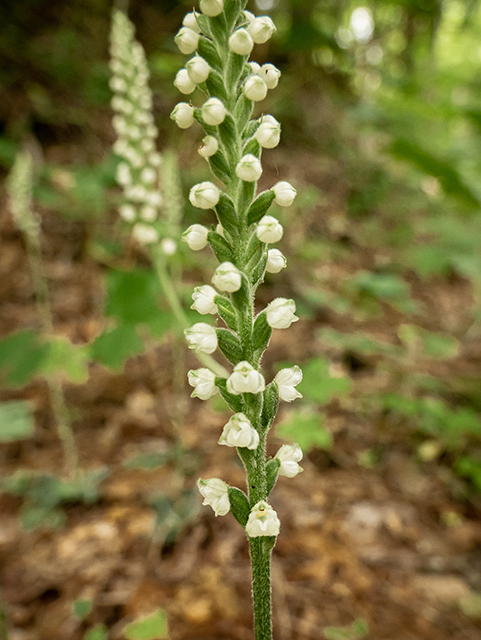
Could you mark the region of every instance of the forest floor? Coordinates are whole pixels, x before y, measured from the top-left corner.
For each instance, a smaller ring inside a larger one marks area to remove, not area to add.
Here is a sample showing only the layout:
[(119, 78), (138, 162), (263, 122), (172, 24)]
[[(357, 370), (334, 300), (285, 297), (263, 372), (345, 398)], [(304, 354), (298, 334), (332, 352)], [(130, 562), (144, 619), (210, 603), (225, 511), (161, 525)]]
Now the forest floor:
[[(175, 338), (170, 335), (161, 344), (152, 341), (146, 354), (130, 358), (121, 374), (92, 363), (86, 384), (65, 384), (66, 400), (75, 417), (74, 428), (83, 470), (108, 469), (94, 503), (67, 502), (61, 506), (66, 518), (64, 527), (23, 530), (19, 521), (23, 498), (5, 492), (0, 497), (0, 559), (1, 592), (9, 623), (9, 640), (80, 640), (97, 622), (106, 624), (110, 640), (120, 639), (125, 622), (160, 607), (167, 612), (171, 640), (248, 640), (252, 638), (249, 560), (245, 536), (231, 514), (219, 519), (190, 492), (198, 477), (218, 477), (243, 488), (243, 473), (233, 450), (215, 444), (229, 413), (213, 410), (213, 405), (176, 393), (172, 380), (176, 355)], [(371, 360), (336, 357), (337, 374), (355, 379), (357, 399), (335, 399), (322, 408), (335, 443), (328, 452), (314, 447), (303, 461), (304, 472), (294, 479), (281, 478), (270, 498), (282, 524), (273, 558), (273, 601), (274, 635), (277, 640), (323, 638), (324, 627), (347, 627), (361, 617), (367, 622), (371, 640), (480, 640), (481, 611), (466, 611), (476, 592), (481, 591), (481, 500), (462, 492), (453, 473), (435, 460), (419, 460), (409, 432), (361, 409), (360, 397), (385, 385), (385, 373)], [(55, 332), (79, 343), (92, 339), (100, 329), (104, 267), (85, 252), (85, 225), (42, 210), (45, 266), (52, 294)], [(45, 382), (38, 378), (21, 389), (2, 389), (0, 399), (30, 399), (36, 416), (36, 430), (33, 438), (0, 446), (2, 477), (23, 470), (61, 475), (63, 461)], [(24, 245), (2, 201), (0, 267), (1, 333), (36, 325), (36, 313)], [(360, 329), (357, 322), (321, 306), (286, 332), (276, 332), (265, 362), (267, 372), (275, 360), (302, 362), (315, 355), (333, 357), (315, 337), (320, 328), (330, 327), (350, 333)], [(267, 300), (279, 295), (302, 297), (303, 285), (316, 270), (334, 280), (371, 263), (373, 256), (348, 233), (349, 262), (327, 263), (322, 255), (271, 280), (262, 294)], [(456, 278), (425, 284), (413, 282), (413, 295), (427, 305), (433, 324), (462, 322), (471, 293), (466, 281)], [(129, 468), (124, 462), (137, 454), (167, 452), (175, 441), (178, 416), (184, 417), (180, 430), (186, 451), (182, 465), (171, 462), (154, 469)], [(402, 314), (383, 304), (379, 317), (364, 323), (363, 328), (396, 345)], [(448, 363), (440, 363), (434, 375), (445, 376), (452, 370), (470, 375), (479, 364), (481, 347), (478, 343)], [(93, 611), (83, 622), (72, 616), (72, 603), (82, 598), (93, 599)], [(316, 220), (329, 218), (329, 206), (313, 208), (309, 233), (330, 232)], [(291, 254), (303, 238), (307, 224), (298, 222), (286, 236)], [(186, 511), (174, 536), (167, 499)], [(382, 449), (383, 455), (373, 464), (360, 464), (363, 452)], [(273, 454), (283, 440), (274, 435), (268, 452)], [(192, 354), (184, 355), (190, 368), (197, 366)], [(355, 640), (355, 631), (342, 637)], [(282, 405), (279, 420), (288, 409)]]

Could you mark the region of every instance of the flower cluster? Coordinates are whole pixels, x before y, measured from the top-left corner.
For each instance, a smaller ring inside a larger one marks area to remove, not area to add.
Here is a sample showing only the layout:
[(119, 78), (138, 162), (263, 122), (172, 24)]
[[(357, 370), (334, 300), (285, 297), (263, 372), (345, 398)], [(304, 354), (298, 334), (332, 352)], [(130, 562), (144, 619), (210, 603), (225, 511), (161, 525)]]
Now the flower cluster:
[[(223, 515), (231, 509), (251, 538), (278, 535), (280, 523), (276, 513), (266, 500), (278, 475), (293, 477), (302, 470), (299, 465), (302, 455), (299, 445), (284, 445), (272, 460), (266, 461), (264, 454), (266, 435), (276, 415), (279, 400), (290, 402), (302, 395), (294, 388), (302, 381), (302, 372), (298, 366), (281, 370), (272, 382), (267, 383), (260, 369), (260, 362), (274, 329), (286, 329), (297, 320), (294, 300), (277, 297), (255, 316), (253, 306), (254, 294), (266, 273), (279, 273), (288, 263), (280, 250), (270, 246), (280, 241), (284, 231), (278, 219), (268, 213), (270, 206), (290, 207), (296, 196), (296, 190), (288, 181), (279, 181), (268, 190), (257, 193), (257, 183), (262, 174), (261, 156), (264, 149), (272, 149), (280, 143), (281, 125), (271, 114), (252, 118), (254, 108), (279, 82), (281, 72), (272, 64), (259, 65), (247, 60), (255, 45), (267, 42), (277, 28), (268, 16), (256, 16), (239, 8), (243, 3), (224, 4), (223, 0), (200, 0), (200, 12), (194, 10), (186, 15), (174, 40), (181, 52), (190, 57), (175, 78), (174, 84), (181, 93), (189, 96), (199, 89), (205, 97), (199, 106), (183, 100), (172, 110), (171, 117), (181, 129), (185, 129), (198, 122), (205, 132), (199, 151), (224, 189), (214, 182), (205, 181), (191, 187), (189, 199), (193, 206), (205, 210), (213, 209), (217, 218), (215, 231), (199, 224), (192, 224), (181, 237), (193, 251), (201, 251), (209, 244), (220, 262), (212, 275), (211, 283), (194, 288), (192, 309), (206, 316), (218, 316), (226, 327), (218, 327), (206, 322), (198, 322), (184, 332), (190, 349), (209, 355), (219, 348), (234, 367), (227, 379), (219, 378), (206, 368), (189, 371), (188, 382), (194, 389), (192, 396), (206, 400), (219, 392), (234, 412), (220, 434), (218, 444), (236, 448), (246, 468), (250, 488), (249, 497), (217, 478), (199, 481), (198, 486), (206, 504), (211, 505), (216, 515)], [(265, 466), (269, 464), (275, 476), (271, 486), (267, 487)], [(220, 15), (226, 32), (220, 33)]]
[[(132, 225), (132, 232), (137, 241), (143, 244), (155, 243), (160, 239), (157, 222), (162, 199), (159, 189), (159, 167), (161, 163), (161, 157), (156, 149), (157, 130), (152, 113), (152, 95), (148, 84), (149, 73), (143, 47), (134, 39), (134, 27), (128, 18), (122, 11), (114, 9), (111, 36), (110, 87), (113, 93), (111, 105), (114, 112), (113, 123), (117, 138), (113, 148), (120, 161), (117, 168), (117, 182), (123, 188), (124, 202), (119, 208), (119, 213), (122, 219)], [(166, 246), (167, 251), (172, 250), (171, 241)]]

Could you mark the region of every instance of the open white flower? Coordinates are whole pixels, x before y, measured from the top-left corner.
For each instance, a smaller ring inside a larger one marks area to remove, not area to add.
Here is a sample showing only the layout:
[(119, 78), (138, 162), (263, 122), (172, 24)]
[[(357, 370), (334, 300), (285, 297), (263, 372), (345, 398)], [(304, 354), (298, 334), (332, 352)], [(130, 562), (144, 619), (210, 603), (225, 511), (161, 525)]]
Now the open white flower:
[(224, 5), (223, 0), (200, 0), (200, 8), (202, 12), (206, 15), (210, 17), (214, 17), (218, 15), (223, 11)]
[(264, 81), (269, 89), (271, 90), (277, 87), (281, 74), (280, 70), (272, 64), (269, 63), (262, 65), (257, 73)]
[(182, 240), (187, 243), (192, 250), (197, 251), (203, 249), (208, 243), (208, 229), (202, 225), (198, 224), (192, 224), (182, 235)]
[(205, 102), (201, 108), (201, 114), (203, 119), (205, 123), (209, 125), (214, 126), (221, 124), (224, 120), (226, 116), (227, 111), (223, 103), (219, 98), (211, 97)]
[(266, 84), (260, 76), (256, 75), (252, 75), (247, 78), (245, 82), (243, 87), (243, 91), (245, 95), (249, 100), (256, 101), (262, 101), (266, 97), (268, 89)]
[(196, 323), (190, 328), (183, 331), (188, 343), (189, 348), (201, 353), (210, 354), (216, 350), (218, 341), (216, 331), (214, 327), (206, 323), (200, 322), (201, 323)]
[(218, 290), (228, 292), (238, 291), (241, 287), (242, 279), (241, 272), (230, 262), (224, 262), (217, 267), (211, 281)]
[(257, 181), (260, 177), (262, 173), (262, 166), (260, 161), (257, 157), (252, 154), (245, 154), (240, 160), (236, 167), (235, 171), (237, 176), (242, 180), (249, 182), (253, 182)]
[(184, 102), (182, 102), (177, 104), (170, 115), (170, 118), (182, 129), (187, 129), (193, 124), (194, 120), (194, 107)]
[(265, 380), (261, 373), (257, 371), (247, 361), (243, 361), (235, 365), (232, 375), (227, 380), (227, 388), (228, 392), (237, 395), (244, 393), (252, 393), (256, 394), (264, 391), (265, 387)]
[(266, 501), (259, 501), (252, 509), (247, 522), (245, 530), (250, 537), (269, 536), (276, 536), (279, 534), (280, 526), (280, 522), (276, 512)]
[(224, 426), (222, 434), (217, 444), (233, 447), (244, 447), (252, 450), (256, 449), (259, 443), (259, 433), (253, 428), (249, 419), (242, 413), (236, 413), (229, 419), (228, 423)]
[(222, 516), (227, 514), (230, 510), (230, 505), (228, 493), (228, 485), (220, 479), (216, 478), (206, 479), (208, 480), (199, 479), (197, 482), (197, 486), (204, 499), (203, 504), (211, 506), (216, 516)]
[(204, 82), (207, 78), (210, 71), (210, 67), (206, 60), (198, 55), (196, 55), (188, 61), (185, 66), (189, 77), (192, 83), (198, 84)]
[(277, 273), (287, 266), (287, 260), (280, 250), (274, 248), (268, 250), (268, 259), (266, 267), (266, 271), (270, 273)]
[(218, 140), (213, 136), (208, 135), (204, 137), (202, 141), (202, 146), (198, 150), (199, 155), (207, 159), (216, 153), (217, 153), (219, 145)]
[(278, 298), (269, 303), (266, 309), (266, 316), (267, 322), (272, 328), (281, 329), (287, 328), (294, 322), (298, 321), (299, 317), (295, 316), (296, 305), (293, 299)]
[(192, 295), (193, 303), (190, 308), (196, 310), (202, 315), (209, 314), (214, 314), (218, 313), (218, 308), (214, 301), (217, 294), (216, 290), (209, 285), (204, 285), (199, 287), (195, 287), (194, 291)]
[(274, 185), (271, 189), (275, 195), (274, 202), (282, 207), (289, 207), (293, 202), (296, 196), (297, 192), (295, 188), (287, 181), (280, 181)]
[(189, 200), (193, 206), (203, 209), (209, 209), (217, 205), (220, 197), (220, 191), (210, 180), (197, 184), (192, 187), (189, 194)]
[(247, 29), (253, 40), (257, 44), (262, 44), (268, 41), (276, 30), (275, 24), (269, 16), (259, 16), (250, 21), (247, 27)]
[(302, 394), (294, 388), (302, 381), (302, 371), (298, 365), (294, 366), (294, 367), (282, 369), (275, 377), (274, 381), (277, 385), (280, 399), (289, 402), (291, 402), (297, 398), (302, 398)]
[(258, 224), (256, 231), (257, 236), (260, 241), (268, 244), (277, 242), (283, 237), (283, 228), (277, 219), (270, 215), (266, 215), (261, 218)]
[(199, 40), (199, 33), (193, 29), (186, 26), (183, 26), (178, 32), (174, 39), (175, 42), (181, 52), (182, 53), (188, 55), (194, 52), (197, 48)]
[(303, 470), (298, 463), (302, 459), (303, 455), (300, 445), (296, 443), (293, 445), (282, 445), (274, 457), (280, 461), (279, 472), (278, 470), (279, 475), (290, 478), (294, 477)]
[(201, 368), (196, 370), (190, 370), (188, 373), (188, 381), (191, 386), (194, 387), (194, 391), (192, 392), (191, 397), (197, 397), (202, 400), (206, 400), (218, 393), (218, 388), (215, 384), (215, 374), (207, 368)]
[(246, 29), (240, 28), (235, 31), (229, 38), (229, 48), (235, 53), (239, 55), (249, 55), (254, 47), (254, 43), (251, 36)]

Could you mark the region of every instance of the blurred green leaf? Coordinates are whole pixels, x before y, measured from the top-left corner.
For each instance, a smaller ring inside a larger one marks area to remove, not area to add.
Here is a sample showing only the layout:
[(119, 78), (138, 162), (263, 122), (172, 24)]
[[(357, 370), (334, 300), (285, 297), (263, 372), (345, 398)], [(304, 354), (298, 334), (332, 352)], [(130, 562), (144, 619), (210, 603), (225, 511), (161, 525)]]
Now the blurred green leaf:
[(164, 611), (158, 608), (155, 612), (146, 617), (134, 621), (125, 627), (124, 632), (123, 632), (127, 640), (160, 640), (167, 637), (168, 629), (166, 616)]
[(80, 384), (87, 381), (88, 375), (88, 353), (87, 348), (83, 345), (75, 345), (65, 338), (59, 337), (50, 339), (48, 353), (41, 365), (40, 372), (46, 376), (53, 374), (63, 374), (69, 381)]
[(306, 453), (314, 447), (318, 447), (327, 450), (331, 448), (333, 442), (331, 434), (323, 424), (323, 417), (318, 413), (302, 409), (298, 410), (289, 412), (288, 417), (278, 425), (276, 431), (278, 436), (282, 437), (299, 444), (303, 452)]
[(154, 272), (138, 269), (130, 271), (113, 270), (107, 274), (107, 283), (108, 297), (106, 311), (107, 315), (115, 317), (127, 324), (146, 323), (155, 321), (160, 311), (159, 302), (161, 290), (158, 278)]
[(61, 528), (65, 525), (66, 517), (64, 513), (59, 509), (47, 505), (37, 504), (27, 504), (22, 507), (20, 517), (21, 525), (24, 530), (33, 530), (39, 527), (45, 527), (53, 529)]
[(30, 330), (26, 330), (8, 335), (7, 337), (0, 341), (0, 371), (5, 377), (5, 384), (15, 386), (24, 384), (38, 372), (49, 352), (49, 345), (41, 343), (36, 333)]
[(302, 365), (303, 379), (297, 388), (307, 400), (314, 401), (322, 405), (328, 403), (331, 399), (345, 395), (350, 392), (352, 385), (351, 380), (347, 378), (331, 377), (329, 373), (329, 365), (327, 360), (320, 358), (314, 358)]
[(107, 628), (102, 624), (98, 624), (86, 633), (83, 640), (107, 640)]
[(34, 432), (34, 420), (29, 402), (18, 400), (20, 401), (9, 401), (0, 403), (0, 442), (9, 442), (19, 440), (30, 437)]
[(93, 604), (93, 600), (90, 598), (84, 598), (76, 600), (72, 603), (72, 608), (74, 616), (79, 620), (83, 620), (89, 615), (92, 610)]
[(136, 327), (131, 324), (121, 324), (121, 325), (98, 336), (90, 346), (90, 353), (92, 358), (98, 362), (114, 370), (121, 370), (126, 360), (130, 357), (144, 352), (145, 348), (142, 340), (139, 336)]

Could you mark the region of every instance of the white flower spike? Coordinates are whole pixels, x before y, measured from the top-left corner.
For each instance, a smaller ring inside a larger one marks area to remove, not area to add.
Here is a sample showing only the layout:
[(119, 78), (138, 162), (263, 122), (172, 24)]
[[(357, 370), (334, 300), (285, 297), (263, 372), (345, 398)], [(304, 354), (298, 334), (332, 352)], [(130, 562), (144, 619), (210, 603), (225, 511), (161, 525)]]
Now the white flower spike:
[(293, 299), (278, 298), (269, 303), (266, 309), (267, 322), (272, 328), (281, 329), (289, 328), (292, 323), (298, 321), (299, 319), (295, 314), (296, 305)]
[(227, 514), (230, 510), (230, 505), (228, 493), (228, 485), (223, 481), (217, 478), (206, 479), (208, 480), (199, 479), (197, 482), (198, 489), (204, 499), (203, 504), (211, 506), (216, 516), (222, 516)]
[(280, 522), (276, 512), (266, 501), (260, 501), (252, 509), (246, 525), (246, 532), (250, 537), (269, 536), (276, 536), (279, 534), (280, 526)]
[(195, 389), (190, 396), (194, 398), (197, 397), (202, 400), (207, 400), (219, 392), (215, 382), (215, 374), (207, 368), (201, 368), (196, 370), (190, 370), (188, 373), (188, 382)]
[(258, 239), (262, 242), (269, 244), (277, 242), (283, 237), (283, 228), (276, 218), (266, 215), (260, 219), (256, 232)]
[(192, 224), (182, 235), (182, 240), (187, 243), (190, 248), (195, 251), (202, 250), (208, 243), (208, 229), (202, 225), (198, 224)]
[(193, 303), (190, 308), (198, 312), (203, 315), (210, 314), (214, 314), (218, 313), (218, 308), (215, 302), (215, 298), (218, 294), (214, 288), (208, 285), (204, 285), (199, 287), (195, 287), (194, 291), (192, 295)]
[(279, 472), (278, 470), (279, 475), (291, 478), (295, 477), (299, 473), (303, 471), (303, 470), (298, 463), (302, 459), (303, 455), (300, 445), (296, 443), (293, 445), (282, 445), (276, 455), (275, 458), (280, 461)]
[(240, 447), (247, 448), (252, 450), (256, 449), (259, 444), (259, 433), (253, 428), (251, 423), (245, 414), (241, 413), (235, 413), (224, 427), (222, 434), (218, 442), (221, 445), (225, 445), (231, 447)]
[(212, 282), (216, 288), (222, 291), (231, 293), (239, 290), (242, 283), (242, 277), (240, 272), (231, 262), (224, 262), (217, 267), (212, 278)]
[(265, 388), (265, 380), (261, 373), (257, 371), (247, 361), (243, 361), (234, 366), (234, 371), (227, 380), (227, 388), (228, 392), (237, 395), (244, 393), (251, 393), (255, 394), (263, 392)]
[(215, 328), (208, 324), (201, 322), (193, 325), (190, 329), (183, 330), (188, 343), (189, 348), (201, 353), (210, 354), (216, 350), (217, 346), (217, 336)]
[(277, 385), (280, 399), (290, 403), (297, 398), (302, 398), (302, 394), (294, 388), (302, 381), (302, 371), (298, 365), (292, 367), (283, 369), (275, 376), (274, 380)]

